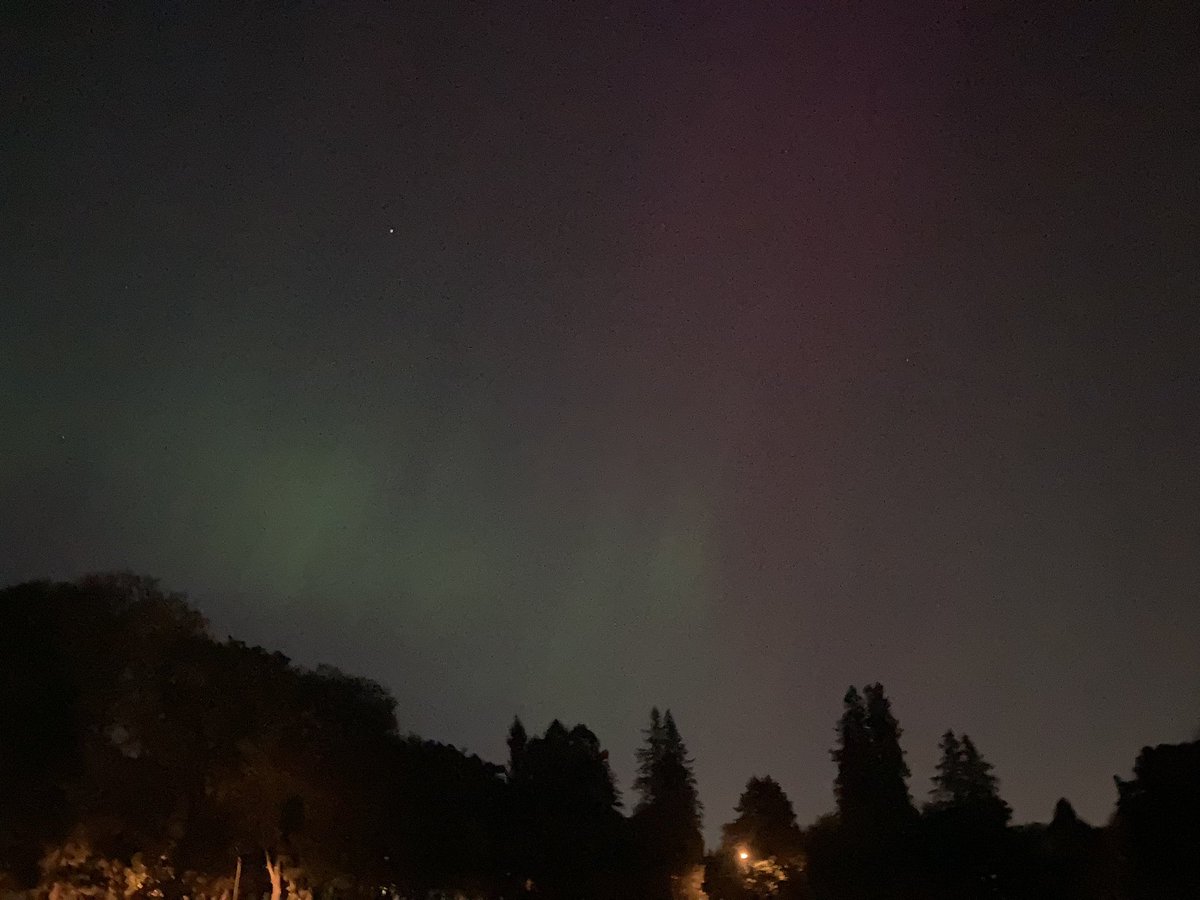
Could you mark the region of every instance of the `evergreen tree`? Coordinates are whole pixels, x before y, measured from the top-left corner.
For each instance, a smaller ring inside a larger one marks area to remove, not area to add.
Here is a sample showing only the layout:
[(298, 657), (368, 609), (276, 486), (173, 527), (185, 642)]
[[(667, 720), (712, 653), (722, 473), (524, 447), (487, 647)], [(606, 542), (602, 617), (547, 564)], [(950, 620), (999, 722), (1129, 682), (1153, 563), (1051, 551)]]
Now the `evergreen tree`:
[(700, 825), (701, 806), (698, 795), (693, 769), (694, 762), (688, 755), (687, 749), (670, 710), (662, 716), (655, 707), (651, 712), (651, 726), (644, 731), (647, 743), (637, 751), (639, 766), (634, 788), (641, 794), (634, 813), (654, 808), (670, 810), (698, 830)]
[(652, 802), (654, 789), (654, 769), (662, 757), (664, 741), (663, 725), (661, 716), (657, 707), (652, 707), (650, 714), (650, 726), (642, 732), (646, 743), (636, 751), (638, 766), (638, 773), (635, 779), (634, 788), (641, 795), (634, 812), (639, 811)]
[(961, 763), (963, 786), (963, 799), (968, 802), (981, 803), (989, 803), (998, 800), (998, 779), (992, 774), (993, 766), (982, 757), (970, 737), (964, 734), (961, 743)]
[[(1111, 833), (1106, 835), (1104, 829), (1095, 829), (1080, 819), (1068, 800), (1061, 798), (1056, 803), (1052, 820), (1041, 832), (1038, 850), (1032, 856), (1037, 862), (1037, 887), (1041, 895), (1061, 900), (1091, 900), (1114, 897), (1113, 889), (1121, 882), (1121, 864), (1128, 859), (1122, 848), (1108, 843)], [(1156, 892), (1152, 896), (1159, 897), (1185, 896)], [(1123, 890), (1118, 896), (1130, 898)]]
[(650, 883), (655, 884), (654, 894), (669, 896), (671, 881), (684, 875), (702, 859), (703, 845), (701, 830), (701, 808), (692, 763), (670, 709), (661, 715), (653, 708), (649, 728), (645, 730), (646, 744), (638, 751), (639, 773), (634, 785), (641, 795), (635, 810), (634, 819)]
[(869, 747), (866, 724), (866, 710), (861, 696), (856, 688), (851, 685), (843, 699), (843, 712), (837, 727), (838, 742), (832, 754), (837, 767), (835, 783), (835, 795), (841, 820), (848, 823), (859, 820), (865, 816), (870, 805), (869, 782), (866, 776)]
[(933, 809), (950, 807), (962, 796), (962, 745), (952, 730), (946, 730), (938, 746), (941, 751), (941, 758), (936, 767), (936, 773), (933, 777), (933, 786), (930, 792), (931, 800), (927, 807)]
[(702, 819), (702, 805), (699, 798), (694, 771), (694, 760), (690, 758), (671, 711), (667, 709), (663, 722), (664, 740), (661, 758), (656, 766), (654, 790), (659, 804), (666, 810), (672, 813), (679, 829), (681, 848), (685, 846), (690, 850), (686, 855), (694, 861), (699, 859), (703, 844), (700, 835)]
[(872, 829), (893, 827), (911, 817), (913, 811), (906, 781), (910, 773), (899, 742), (901, 731), (882, 686), (878, 683), (865, 687), (862, 695), (852, 686), (844, 696), (844, 711), (838, 726), (838, 746), (832, 751), (837, 767), (835, 790), (840, 818), (848, 827)]
[(898, 825), (912, 818), (914, 811), (907, 783), (910, 773), (900, 742), (902, 730), (891, 710), (891, 704), (880, 683), (865, 687), (866, 725), (870, 747), (871, 786), (875, 797), (875, 813), (884, 821)]
[(1013, 889), (1015, 872), (1006, 861), (1006, 827), (1011, 811), (998, 794), (998, 783), (991, 766), (982, 756), (968, 735), (956, 736), (953, 731), (946, 731), (940, 744), (942, 754), (933, 782), (930, 802), (925, 806), (924, 829), (927, 857), (927, 888), (931, 896), (969, 900), (973, 898), (989, 898)]
[(933, 779), (932, 800), (926, 807), (927, 811), (971, 809), (976, 817), (997, 820), (1006, 824), (1012, 812), (999, 796), (997, 779), (993, 773), (993, 766), (982, 756), (969, 736), (956, 737), (953, 731), (946, 731), (939, 746), (942, 756)]
[(868, 685), (861, 694), (851, 686), (844, 698), (844, 710), (837, 727), (838, 742), (832, 754), (838, 769), (834, 788), (839, 809), (836, 824), (821, 831), (809, 845), (808, 879), (815, 893), (842, 898), (870, 898), (876, 900), (904, 895), (911, 873), (915, 814), (907, 786), (908, 769), (899, 742), (901, 730), (881, 685)]
[(510, 780), (515, 779), (523, 765), (528, 742), (527, 733), (519, 717), (514, 716), (506, 743), (509, 750), (509, 760), (508, 773)]
[(702, 807), (699, 799), (694, 772), (694, 760), (688, 756), (688, 752), (670, 710), (666, 710), (663, 722), (664, 739), (661, 758), (656, 770), (655, 789), (663, 801), (676, 804), (680, 810), (686, 811), (689, 820), (696, 828), (700, 828)]

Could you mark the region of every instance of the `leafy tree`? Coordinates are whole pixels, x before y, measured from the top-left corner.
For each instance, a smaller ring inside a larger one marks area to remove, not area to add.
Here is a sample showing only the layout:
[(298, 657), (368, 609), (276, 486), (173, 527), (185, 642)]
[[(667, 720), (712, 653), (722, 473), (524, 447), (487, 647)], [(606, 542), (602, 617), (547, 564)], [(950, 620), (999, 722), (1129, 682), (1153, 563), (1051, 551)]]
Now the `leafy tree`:
[[(297, 890), (296, 862), (317, 878), (375, 877), (384, 837), (380, 782), (396, 732), (392, 700), (380, 686), (327, 668), (309, 672), (292, 667), (286, 657), (231, 642), (219, 645), (209, 637), (203, 618), (180, 596), (163, 592), (153, 580), (119, 573), (89, 577), (73, 584), (44, 584), (9, 590), (0, 595), (0, 614), (11, 642), (38, 650), (39, 660), (8, 655), (0, 669), (0, 696), (7, 722), (30, 721), (32, 729), (6, 730), (0, 741), (0, 791), (11, 804), (0, 801), (0, 843), (6, 866), (26, 880), (42, 846), (57, 847), (59, 860), (97, 859), (108, 867), (130, 864), (134, 856), (169, 862), (177, 871), (231, 871), (238, 856), (268, 853), (267, 871), (254, 868), (281, 890), (287, 875)], [(45, 799), (46, 813), (33, 816), (16, 812), (35, 799)], [(64, 872), (98, 871), (99, 862), (67, 866)]]
[(791, 801), (780, 785), (771, 776), (750, 778), (735, 808), (739, 816), (723, 827), (723, 842), (730, 847), (745, 845), (754, 857), (775, 857), (790, 862), (801, 854), (802, 838)]
[(519, 885), (530, 881), (540, 896), (555, 898), (584, 898), (619, 896), (628, 861), (623, 855), (624, 821), (618, 810), (620, 801), (606, 755), (595, 735), (582, 724), (569, 729), (555, 719), (542, 736), (529, 739), (512, 781), (518, 821), (528, 824), (528, 830), (522, 834), (515, 856), (526, 869), (516, 874)]
[[(382, 686), (329, 667), (301, 668), (280, 653), (212, 638), (196, 609), (152, 580), (120, 572), (67, 583), (36, 582), (0, 591), (0, 885), (74, 900), (106, 894), (134, 899), (228, 896), (235, 868), (241, 872), (240, 897), (377, 896), (382, 888), (405, 897), (456, 893), (483, 898), (534, 893), (548, 900), (691, 897), (700, 889), (700, 813), (692, 761), (672, 714), (653, 711), (638, 758), (635, 810), (625, 819), (606, 754), (590, 729), (553, 722), (541, 736), (530, 736), (518, 719), (508, 731), (508, 766), (494, 766), (457, 748), (398, 734), (394, 700)], [(751, 778), (706, 872), (713, 900), (761, 897), (851, 900), (1012, 898), (1016, 900), (1135, 900), (1200, 896), (1200, 882), (1190, 856), (1200, 839), (1200, 743), (1144, 748), (1129, 782), (1118, 779), (1118, 811), (1110, 828), (1091, 828), (1062, 800), (1049, 824), (1013, 828), (992, 766), (968, 735), (945, 732), (928, 802), (917, 819), (909, 794), (900, 727), (881, 685), (846, 691), (835, 750), (837, 812), (800, 833), (787, 795), (771, 778)]]
[(1043, 832), (1039, 862), (1040, 890), (1047, 895), (1064, 900), (1095, 900), (1106, 897), (1119, 880), (1119, 873), (1115, 872), (1112, 864), (1117, 855), (1106, 844), (1106, 836), (1080, 819), (1071, 804), (1064, 798), (1060, 798), (1055, 807), (1053, 818)]
[[(55, 822), (38, 813), (19, 830), (32, 826), (39, 844), (62, 844), (67, 838), (106, 857), (131, 855), (142, 850), (156, 859), (172, 850), (187, 827), (203, 789), (204, 766), (196, 766), (195, 750), (170, 705), (180, 660), (189, 660), (209, 641), (203, 619), (178, 595), (164, 593), (154, 580), (121, 573), (91, 576), (73, 584), (43, 584), (4, 591), (3, 615), (14, 618), (5, 634), (15, 647), (33, 648), (41, 658), (22, 660), (21, 649), (4, 660), (5, 720), (11, 724), (31, 722), (32, 730), (13, 728), (5, 744), (18, 768), (3, 767), (12, 778), (0, 791), (23, 803), (42, 795)], [(13, 861), (18, 872), (29, 873), (27, 858)]]
[(39, 582), (9, 587), (0, 593), (0, 633), (4, 642), (0, 658), (0, 867), (14, 878), (18, 886), (32, 886), (38, 880), (38, 862), (44, 845), (60, 844), (73, 823), (69, 789), (84, 767), (83, 739), (86, 734), (83, 707), (86, 668), (81, 650), (92, 642), (69, 614), (71, 586)]
[(751, 777), (735, 808), (738, 817), (722, 827), (722, 848), (708, 861), (706, 891), (716, 900), (769, 896), (785, 898), (802, 896), (804, 863), (801, 834), (790, 799), (776, 781), (768, 776), (763, 778)]
[(509, 788), (502, 768), (452, 746), (411, 736), (399, 742), (387, 770), (389, 789), (385, 803), (391, 827), (384, 845), (391, 869), (390, 877), (381, 881), (393, 883), (412, 896), (426, 896), (429, 892), (500, 893), (504, 887), (511, 847), (505, 835), (510, 826)]
[(1195, 851), (1200, 845), (1200, 742), (1143, 747), (1134, 765), (1134, 778), (1127, 781), (1117, 778), (1118, 795), (1116, 826), (1121, 847), (1128, 862), (1125, 885), (1131, 896), (1138, 898), (1200, 897), (1200, 868), (1195, 861)]

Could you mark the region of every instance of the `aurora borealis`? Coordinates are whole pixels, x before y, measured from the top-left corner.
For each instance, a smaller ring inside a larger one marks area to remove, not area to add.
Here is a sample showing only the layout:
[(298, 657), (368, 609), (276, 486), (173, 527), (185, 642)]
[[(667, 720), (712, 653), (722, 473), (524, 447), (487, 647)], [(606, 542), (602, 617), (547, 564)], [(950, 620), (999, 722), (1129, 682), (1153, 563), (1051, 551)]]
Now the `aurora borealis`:
[(830, 808), (832, 727), (845, 686), (880, 679), (894, 698), (920, 799), (944, 728), (967, 729), (988, 751), (1018, 820), (1046, 817), (1063, 790), (1083, 815), (1100, 820), (1113, 805), (1113, 781), (1143, 744), (1191, 737), (1200, 725), (1200, 468), (1200, 329), (1200, 210), (1197, 23), (1185, 6), (965, 9), (960, 4), (474, 3), (361, 3), (133, 3), (114, 11), (4, 13), (0, 178), (0, 575), (4, 582), (129, 567), (189, 593), (216, 631), (376, 678), (396, 694), (402, 726), (500, 760), (507, 721), (583, 720), (603, 739), (626, 789), (639, 730), (651, 704), (672, 707), (694, 755), (710, 833), (727, 815), (748, 774), (774, 775), (806, 822)]

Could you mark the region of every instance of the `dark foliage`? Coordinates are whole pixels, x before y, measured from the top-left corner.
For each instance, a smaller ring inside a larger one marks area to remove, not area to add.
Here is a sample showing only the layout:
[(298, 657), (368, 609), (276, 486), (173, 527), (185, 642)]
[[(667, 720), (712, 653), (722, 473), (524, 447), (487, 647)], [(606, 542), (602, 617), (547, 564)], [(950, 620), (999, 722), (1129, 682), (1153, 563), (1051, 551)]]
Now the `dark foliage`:
[(768, 776), (750, 778), (735, 808), (736, 818), (722, 827), (722, 846), (709, 857), (706, 867), (705, 890), (712, 900), (749, 900), (754, 897), (769, 896), (790, 900), (806, 896), (805, 857), (802, 834), (797, 822), (791, 801), (778, 783)]
[(1116, 827), (1129, 863), (1128, 886), (1132, 896), (1140, 898), (1200, 897), (1200, 869), (1193, 858), (1200, 847), (1200, 745), (1200, 741), (1179, 745), (1163, 745), (1142, 748), (1134, 767), (1134, 778), (1128, 782), (1117, 779), (1118, 797)]
[(643, 747), (638, 750), (639, 767), (635, 787), (641, 796), (634, 812), (632, 823), (641, 856), (639, 867), (647, 899), (671, 896), (676, 883), (701, 861), (703, 850), (701, 831), (701, 808), (691, 759), (670, 710), (661, 715), (656, 707), (651, 713)]
[(1007, 855), (1008, 843), (1007, 825), (1012, 812), (999, 795), (997, 778), (992, 774), (992, 766), (982, 756), (969, 736), (946, 731), (940, 743), (942, 753), (933, 782), (930, 801), (924, 808), (923, 843), (925, 881), (929, 892), (936, 896), (963, 898), (1004, 896), (1008, 889)]
[[(533, 883), (540, 896), (558, 898), (621, 897), (622, 879), (629, 866), (625, 821), (618, 810), (619, 798), (606, 757), (596, 736), (582, 724), (569, 729), (555, 719), (541, 736), (528, 740), (519, 754), (515, 753), (510, 767), (515, 819), (521, 825), (514, 835), (513, 857), (519, 884)], [(522, 746), (514, 739), (512, 747)]]
[[(71, 583), (30, 582), (0, 592), (0, 888), (53, 888), (66, 900), (118, 890), (131, 899), (229, 896), (236, 869), (241, 898), (287, 889), (289, 895), (425, 897), (454, 892), (482, 898), (530, 896), (558, 900), (696, 898), (699, 882), (701, 808), (692, 761), (671, 713), (653, 710), (638, 761), (635, 810), (625, 817), (604, 749), (588, 727), (552, 722), (540, 736), (513, 720), (506, 768), (452, 747), (399, 732), (394, 699), (379, 685), (329, 667), (302, 669), (277, 652), (211, 638), (199, 613), (151, 580), (117, 573)], [(946, 731), (928, 802), (919, 814), (911, 801), (900, 727), (881, 684), (846, 692), (835, 746), (837, 811), (802, 831), (784, 789), (772, 778), (750, 778), (717, 850), (707, 859), (705, 884), (712, 899), (1009, 898), (1016, 900), (1130, 900), (1200, 898), (1200, 878), (1191, 856), (1200, 844), (1200, 742), (1143, 748), (1130, 781), (1117, 780), (1119, 798), (1113, 824), (1099, 829), (1080, 821), (1068, 801), (1060, 799), (1049, 824), (1013, 827), (993, 769), (968, 735)]]
[(837, 744), (832, 752), (837, 768), (835, 791), (838, 806), (837, 817), (820, 829), (810, 847), (810, 879), (818, 896), (880, 898), (904, 895), (905, 887), (914, 880), (917, 857), (917, 815), (906, 784), (910, 773), (900, 743), (901, 729), (881, 684), (868, 685), (861, 694), (852, 686), (844, 696), (844, 711), (837, 727)]

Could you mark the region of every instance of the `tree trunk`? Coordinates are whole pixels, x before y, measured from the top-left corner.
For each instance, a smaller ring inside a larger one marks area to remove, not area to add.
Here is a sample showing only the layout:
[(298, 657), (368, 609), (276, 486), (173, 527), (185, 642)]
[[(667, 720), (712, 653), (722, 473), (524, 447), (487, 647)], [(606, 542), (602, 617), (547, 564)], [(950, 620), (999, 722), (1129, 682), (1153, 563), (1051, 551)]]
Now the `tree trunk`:
[(271, 891), (270, 900), (281, 900), (282, 892), (282, 875), (281, 877), (282, 864), (278, 857), (273, 865), (268, 851), (264, 851), (265, 861), (266, 866), (271, 885)]
[(232, 900), (238, 900), (239, 894), (242, 866), (242, 861), (239, 854), (236, 861), (235, 875), (232, 892)]

